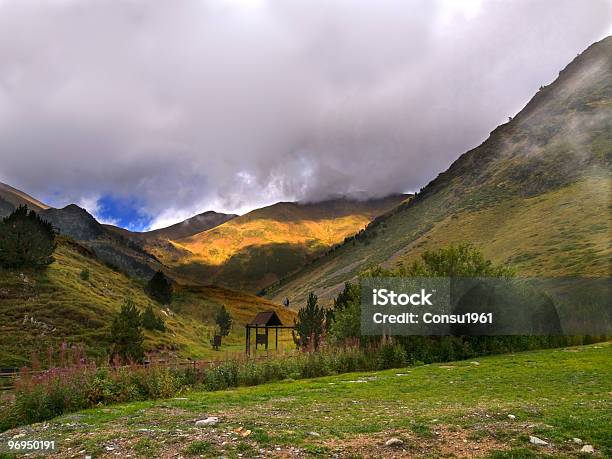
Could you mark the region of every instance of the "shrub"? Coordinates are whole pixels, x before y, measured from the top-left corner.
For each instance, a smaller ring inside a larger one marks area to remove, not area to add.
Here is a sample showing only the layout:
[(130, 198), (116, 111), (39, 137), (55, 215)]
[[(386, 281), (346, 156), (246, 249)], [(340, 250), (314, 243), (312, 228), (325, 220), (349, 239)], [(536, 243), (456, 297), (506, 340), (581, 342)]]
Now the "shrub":
[(149, 305), (142, 314), (141, 318), (142, 320), (142, 327), (148, 330), (152, 330), (165, 331), (166, 327), (164, 321), (162, 317), (155, 314), (151, 305)]
[(90, 277), (90, 271), (86, 268), (84, 268), (80, 273), (80, 278), (84, 281), (89, 281)]
[(407, 353), (401, 345), (389, 343), (386, 343), (381, 346), (377, 356), (377, 365), (378, 369), (400, 368), (406, 365), (407, 361)]
[(165, 276), (163, 272), (159, 270), (152, 277), (147, 284), (145, 290), (148, 295), (153, 299), (163, 304), (170, 304), (172, 300), (173, 288), (171, 280)]

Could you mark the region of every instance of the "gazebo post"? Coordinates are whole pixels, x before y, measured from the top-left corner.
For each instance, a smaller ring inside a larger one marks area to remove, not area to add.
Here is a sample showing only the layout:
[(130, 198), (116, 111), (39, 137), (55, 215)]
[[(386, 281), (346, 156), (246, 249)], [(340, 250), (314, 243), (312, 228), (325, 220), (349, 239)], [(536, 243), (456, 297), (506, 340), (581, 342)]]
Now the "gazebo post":
[(269, 328), (267, 325), (265, 328), (266, 343), (265, 341), (265, 350), (268, 351), (269, 332)]
[(276, 326), (275, 329), (275, 346), (277, 352), (278, 350), (278, 326)]
[(258, 347), (258, 343), (257, 338), (259, 334), (258, 331), (258, 329), (257, 324), (255, 328), (256, 332), (256, 346), (255, 350), (257, 351)]
[(250, 355), (250, 327), (248, 323), (245, 327), (246, 341), (246, 354), (249, 355)]

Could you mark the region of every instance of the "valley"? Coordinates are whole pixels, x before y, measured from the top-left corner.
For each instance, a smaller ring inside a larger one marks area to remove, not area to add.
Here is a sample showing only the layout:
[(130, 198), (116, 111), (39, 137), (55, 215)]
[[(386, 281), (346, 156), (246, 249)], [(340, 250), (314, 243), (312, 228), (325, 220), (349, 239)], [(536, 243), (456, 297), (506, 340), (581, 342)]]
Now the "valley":
[(189, 0), (180, 2), (48, 1), (0, 0), (0, 459), (33, 458), (88, 459), (257, 459), (474, 458), (493, 459), (612, 458), (612, 0), (475, 1), (415, 0), (408, 2)]

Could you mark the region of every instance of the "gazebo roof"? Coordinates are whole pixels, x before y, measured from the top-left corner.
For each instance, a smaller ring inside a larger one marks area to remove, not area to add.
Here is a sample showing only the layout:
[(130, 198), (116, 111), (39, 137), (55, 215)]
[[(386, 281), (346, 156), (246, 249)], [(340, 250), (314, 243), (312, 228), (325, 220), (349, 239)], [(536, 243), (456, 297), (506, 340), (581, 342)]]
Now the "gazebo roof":
[(263, 327), (270, 326), (284, 326), (275, 311), (266, 311), (264, 312), (259, 312), (255, 317), (250, 323), (249, 325), (254, 326), (259, 326)]

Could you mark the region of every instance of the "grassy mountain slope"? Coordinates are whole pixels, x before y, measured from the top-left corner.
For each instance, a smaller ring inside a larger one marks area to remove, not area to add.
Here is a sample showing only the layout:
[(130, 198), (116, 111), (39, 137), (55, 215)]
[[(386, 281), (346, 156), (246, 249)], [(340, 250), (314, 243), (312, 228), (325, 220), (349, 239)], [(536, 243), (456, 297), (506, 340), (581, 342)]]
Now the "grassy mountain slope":
[[(56, 440), (56, 457), (69, 457), (80, 450), (95, 457), (139, 456), (168, 458), (193, 454), (208, 457), (275, 457), (280, 458), (335, 457), (341, 458), (378, 457), (412, 458), (417, 457), (560, 458), (591, 457), (579, 452), (583, 445), (571, 440), (577, 438), (594, 447), (597, 457), (610, 457), (612, 450), (609, 394), (612, 389), (612, 347), (609, 342), (596, 345), (528, 352), (479, 358), (477, 363), (462, 361), (367, 373), (354, 373), (297, 381), (292, 380), (216, 392), (190, 392), (179, 398), (129, 403), (68, 414), (51, 421), (0, 433), (0, 441), (6, 441), (21, 433), (33, 438)], [(195, 427), (194, 420), (217, 415), (221, 422), (213, 428)], [(544, 447), (530, 444), (531, 434), (550, 443)], [(401, 439), (402, 445), (385, 445), (393, 437)], [(238, 435), (247, 429), (250, 435)]]
[(8, 215), (17, 207), (21, 205), (26, 205), (31, 209), (37, 211), (50, 208), (47, 205), (30, 196), (27, 194), (8, 185), (0, 182), (0, 218)]
[(154, 272), (162, 267), (161, 263), (153, 256), (147, 252), (137, 243), (119, 233), (110, 230), (100, 223), (84, 209), (72, 204), (60, 209), (50, 209), (39, 211), (40, 216), (54, 225), (60, 234), (69, 236), (94, 251), (97, 256), (106, 263), (117, 268), (133, 277), (144, 279), (150, 278)]
[[(297, 270), (316, 257), (364, 227), (375, 217), (387, 211), (407, 198), (403, 194), (386, 198), (363, 201), (339, 199), (309, 204), (283, 202), (253, 211), (243, 216), (235, 218), (210, 230), (185, 238), (172, 241), (175, 253), (155, 253), (176, 271), (206, 283), (215, 283), (241, 290), (256, 291), (280, 278)], [(181, 256), (175, 254), (182, 251)]]
[[(0, 328), (0, 366), (13, 366), (29, 361), (31, 352), (36, 351), (43, 357), (49, 345), (58, 346), (64, 338), (70, 343), (84, 342), (91, 355), (104, 355), (107, 345), (107, 334), (113, 315), (117, 313), (126, 297), (131, 297), (142, 310), (149, 304), (165, 319), (168, 330), (164, 332), (146, 332), (146, 349), (163, 351), (180, 357), (207, 358), (223, 354), (211, 350), (209, 340), (213, 332), (215, 314), (221, 304), (225, 305), (234, 318), (235, 324), (231, 334), (224, 342), (223, 351), (243, 351), (243, 325), (259, 311), (276, 309), (284, 322), (291, 323), (294, 314), (260, 298), (219, 288), (193, 287), (178, 287), (174, 301), (169, 309), (156, 304), (144, 294), (142, 284), (103, 264), (90, 250), (68, 238), (61, 237), (55, 255), (56, 261), (43, 271), (20, 270), (16, 271), (0, 270), (0, 315), (3, 319)], [(85, 268), (91, 273), (88, 280), (81, 279), (80, 274)]]
[(377, 264), (392, 266), (412, 261), (423, 251), (457, 241), (470, 241), (494, 262), (514, 264), (523, 275), (610, 275), (612, 250), (610, 245), (611, 223), (612, 107), (612, 36), (590, 47), (563, 70), (556, 81), (540, 90), (520, 113), (509, 122), (495, 129), (484, 143), (463, 155), (411, 200), (374, 221), (359, 239), (350, 241), (337, 250), (269, 289), (267, 295), (275, 301), (285, 296), (301, 301), (308, 292), (314, 290), (324, 299), (330, 299), (344, 283), (369, 266)]

